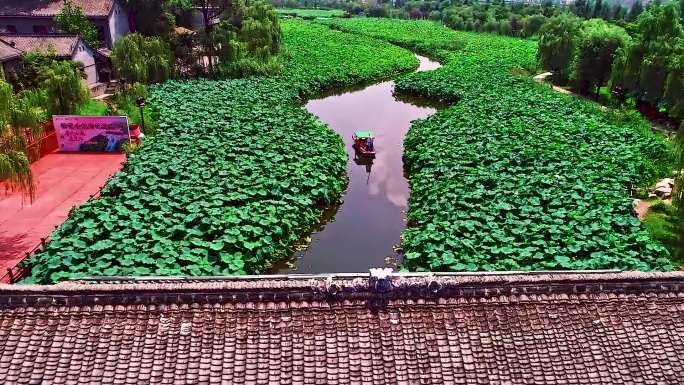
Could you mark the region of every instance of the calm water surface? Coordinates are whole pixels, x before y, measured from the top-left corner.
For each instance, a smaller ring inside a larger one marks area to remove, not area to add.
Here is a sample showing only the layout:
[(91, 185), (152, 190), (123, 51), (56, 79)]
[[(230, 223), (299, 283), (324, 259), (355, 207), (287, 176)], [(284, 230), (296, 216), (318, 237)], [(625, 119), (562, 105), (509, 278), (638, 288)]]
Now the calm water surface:
[[(288, 262), (276, 270), (281, 273), (365, 272), (371, 267), (395, 267), (401, 256), (393, 250), (400, 243), (400, 235), (405, 227), (405, 215), (409, 193), (408, 183), (403, 174), (403, 140), (413, 120), (426, 118), (435, 112), (435, 108), (416, 105), (404, 99), (399, 100), (393, 95), (394, 81), (386, 81), (355, 90), (349, 90), (309, 101), (305, 108), (341, 135), (344, 140), (349, 157), (347, 168), (349, 183), (341, 205), (329, 211), (325, 222), (311, 236), (311, 243), (304, 249), (296, 252)], [(371, 162), (355, 161), (355, 153), (352, 147), (352, 133), (360, 130), (369, 130), (375, 133), (376, 158)], [(441, 64), (417, 55), (420, 61), (419, 72), (437, 69)]]

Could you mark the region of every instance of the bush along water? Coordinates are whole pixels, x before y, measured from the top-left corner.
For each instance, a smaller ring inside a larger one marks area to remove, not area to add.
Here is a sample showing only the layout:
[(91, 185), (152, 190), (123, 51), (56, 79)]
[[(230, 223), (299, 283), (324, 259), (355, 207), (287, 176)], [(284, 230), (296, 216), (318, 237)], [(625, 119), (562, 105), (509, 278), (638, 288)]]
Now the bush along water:
[(70, 213), (69, 219), (54, 232), (44, 250), (29, 261), (33, 268), (26, 282), (47, 283), (89, 275), (195, 275), (265, 273), (271, 263), (289, 254), (294, 243), (318, 221), (324, 206), (338, 201), (345, 184), (346, 156), (341, 138), (300, 106), (302, 98), (328, 88), (388, 77), (416, 68), (418, 62), (409, 51), (375, 39), (332, 31), (327, 27), (300, 21), (286, 21), (282, 23), (285, 49), (289, 58), (283, 71), (278, 76), (221, 81), (201, 80), (168, 82), (153, 87), (149, 104), (156, 106), (160, 118), (158, 133), (131, 155), (124, 167), (103, 189), (101, 198), (87, 202)]
[[(408, 216), (409, 228), (403, 233), (404, 269), (420, 271), (594, 269), (668, 270), (672, 268), (667, 251), (652, 239), (634, 214), (629, 193), (629, 184), (646, 184), (668, 171), (673, 159), (670, 145), (650, 132), (648, 125), (640, 118), (602, 111), (592, 103), (562, 95), (516, 74), (534, 66), (537, 43), (507, 37), (451, 31), (436, 23), (424, 21), (351, 19), (332, 21), (336, 29), (382, 38), (442, 60), (444, 66), (436, 71), (407, 75), (397, 82), (397, 90), (457, 103), (427, 119), (414, 123), (405, 140), (405, 160), (411, 188)], [(444, 40), (460, 46), (458, 50), (444, 49)]]

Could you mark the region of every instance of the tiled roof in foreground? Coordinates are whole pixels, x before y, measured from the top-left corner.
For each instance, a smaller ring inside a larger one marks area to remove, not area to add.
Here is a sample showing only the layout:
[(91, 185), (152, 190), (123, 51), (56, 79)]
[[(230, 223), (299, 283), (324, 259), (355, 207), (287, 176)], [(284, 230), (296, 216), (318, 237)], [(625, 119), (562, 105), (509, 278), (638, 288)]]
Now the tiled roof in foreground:
[(117, 283), (65, 283), (54, 286), (0, 286), (0, 372), (5, 383), (152, 384), (599, 384), (684, 384), (684, 273), (607, 273), (603, 274), (522, 274), (392, 277), (388, 281), (357, 277), (334, 277), (215, 279), (124, 281)]

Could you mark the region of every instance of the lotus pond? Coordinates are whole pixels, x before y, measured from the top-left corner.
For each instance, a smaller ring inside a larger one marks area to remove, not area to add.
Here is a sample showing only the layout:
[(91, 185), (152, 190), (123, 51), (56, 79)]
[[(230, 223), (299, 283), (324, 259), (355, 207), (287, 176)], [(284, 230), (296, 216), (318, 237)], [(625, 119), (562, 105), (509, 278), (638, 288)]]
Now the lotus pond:
[(406, 47), (443, 63), (439, 70), (399, 76), (395, 90), (452, 104), (427, 119), (414, 122), (404, 142), (404, 159), (409, 182), (408, 225), (402, 235), (404, 269), (423, 271), (571, 269), (672, 269), (666, 250), (652, 240), (632, 212), (629, 186), (648, 183), (668, 171), (673, 152), (640, 118), (602, 111), (592, 104), (561, 95), (531, 81), (525, 72), (534, 66), (535, 42), (492, 35), (456, 32), (429, 21), (370, 19), (334, 19), (323, 25), (293, 20), (282, 21), (288, 63), (282, 73), (275, 77), (219, 81), (171, 81), (154, 88), (152, 101), (161, 112), (160, 133), (143, 145), (139, 153), (130, 156), (123, 170), (103, 189), (102, 197), (73, 210), (68, 220), (53, 233), (47, 247), (30, 261), (34, 268), (27, 282), (47, 283), (89, 275), (194, 275), (263, 273), (292, 253), (294, 246), (318, 224), (325, 208), (338, 203), (347, 183), (347, 157), (343, 139), (302, 107), (303, 101), (328, 89), (391, 78), (416, 69), (418, 61)]
[(332, 22), (335, 29), (383, 39), (442, 60), (445, 65), (439, 70), (405, 76), (397, 82), (397, 90), (456, 103), (450, 108), (412, 125), (405, 142), (405, 158), (411, 189), (408, 217), (410, 227), (404, 232), (403, 243), (406, 269), (423, 271), (597, 269), (672, 269), (666, 250), (651, 239), (633, 212), (629, 185), (647, 184), (670, 170), (672, 151), (666, 142), (652, 133), (647, 123), (638, 117), (602, 111), (594, 104), (556, 93), (546, 86), (536, 84), (524, 73), (535, 64), (535, 42), (506, 37), (453, 31), (433, 22), (399, 20), (341, 19)]
[(154, 88), (152, 101), (161, 111), (160, 133), (129, 158), (124, 168), (104, 188), (100, 199), (90, 201), (71, 212), (69, 219), (54, 232), (44, 251), (29, 261), (33, 267), (27, 282), (49, 283), (87, 275), (198, 275), (264, 273), (273, 262), (290, 255), (292, 246), (318, 222), (323, 208), (338, 201), (346, 182), (346, 153), (340, 137), (301, 107), (302, 99), (323, 90), (392, 76), (415, 69), (419, 63), (411, 52), (375, 39), (333, 31), (324, 26), (294, 20), (282, 23), (286, 48), (290, 59), (282, 74), (276, 77), (220, 81), (171, 81)]

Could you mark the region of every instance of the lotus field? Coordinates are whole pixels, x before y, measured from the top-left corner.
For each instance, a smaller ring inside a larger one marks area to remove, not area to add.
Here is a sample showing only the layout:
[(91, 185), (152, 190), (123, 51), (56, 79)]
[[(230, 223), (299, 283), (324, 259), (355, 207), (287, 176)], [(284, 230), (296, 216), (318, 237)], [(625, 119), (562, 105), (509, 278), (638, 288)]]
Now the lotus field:
[[(405, 162), (411, 190), (407, 228), (403, 235), (404, 269), (414, 271), (597, 269), (671, 270), (666, 250), (652, 240), (632, 211), (629, 185), (643, 185), (666, 173), (672, 160), (671, 148), (639, 118), (600, 110), (595, 105), (557, 93), (530, 80), (528, 71), (534, 67), (536, 42), (506, 37), (453, 31), (433, 22), (362, 18), (332, 20), (317, 23), (294, 20), (282, 21), (287, 64), (278, 76), (235, 80), (170, 81), (154, 87), (150, 102), (160, 110), (160, 133), (147, 141), (102, 191), (102, 197), (73, 210), (68, 220), (53, 233), (45, 249), (29, 261), (33, 267), (28, 282), (47, 283), (90, 275), (179, 275), (258, 274), (267, 272), (273, 263), (289, 255), (297, 240), (307, 235), (320, 218), (323, 208), (338, 201), (345, 187), (347, 159), (341, 138), (301, 107), (303, 100), (332, 88), (398, 76), (396, 91), (450, 103), (429, 119), (414, 122), (405, 141)], [(444, 66), (438, 70), (405, 75), (418, 65), (411, 50), (441, 61)]]
[[(411, 188), (408, 217), (410, 227), (404, 234), (405, 269), (423, 271), (579, 269), (672, 269), (665, 250), (653, 241), (633, 213), (628, 190), (630, 183), (643, 184), (664, 173), (672, 160), (671, 150), (663, 140), (654, 136), (643, 120), (601, 111), (594, 104), (562, 95), (519, 74), (534, 64), (536, 48), (534, 42), (499, 36), (451, 31), (435, 23), (423, 21), (353, 19), (334, 21), (334, 28), (384, 39), (442, 60), (444, 67), (436, 71), (409, 75), (398, 81), (396, 90), (453, 102), (453, 106), (413, 125), (405, 141), (405, 157)], [(457, 42), (458, 50), (445, 48), (445, 42)]]
[(273, 78), (215, 81), (205, 80), (168, 82), (155, 88), (151, 103), (160, 108), (160, 134), (145, 143), (138, 153), (130, 156), (125, 166), (104, 189), (100, 199), (88, 202), (72, 212), (68, 220), (53, 233), (46, 249), (31, 260), (32, 274), (26, 282), (50, 283), (69, 278), (92, 275), (198, 275), (266, 273), (270, 264), (288, 255), (293, 244), (318, 221), (322, 207), (338, 200), (345, 184), (346, 157), (341, 138), (300, 106), (300, 97), (317, 93), (324, 89), (392, 76), (415, 68), (418, 62), (410, 52), (378, 40), (332, 31), (328, 27), (297, 21), (282, 22), (286, 49), (291, 57), (282, 74)]

